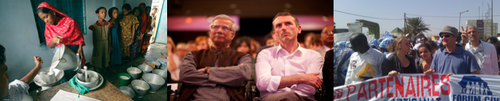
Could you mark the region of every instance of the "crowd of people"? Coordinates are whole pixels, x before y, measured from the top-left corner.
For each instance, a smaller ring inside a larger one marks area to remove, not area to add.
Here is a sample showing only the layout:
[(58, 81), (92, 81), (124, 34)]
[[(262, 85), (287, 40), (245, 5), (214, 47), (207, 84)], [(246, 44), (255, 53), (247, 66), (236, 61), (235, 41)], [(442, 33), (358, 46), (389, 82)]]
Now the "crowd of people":
[[(325, 27), (320, 34), (309, 33), (305, 38), (305, 42), (298, 43), (297, 37), (301, 32), (301, 27), (296, 17), (289, 13), (284, 12), (276, 15), (273, 21), (273, 31), (266, 35), (263, 40), (256, 40), (251, 37), (245, 36), (236, 37), (235, 33), (239, 28), (229, 16), (223, 14), (215, 16), (211, 23), (210, 28), (208, 32), (208, 36), (197, 36), (192, 40), (185, 43), (181, 42), (174, 43), (170, 37), (167, 38), (167, 47), (173, 47), (168, 49), (167, 58), (169, 71), (172, 77), (179, 77), (178, 80), (183, 83), (180, 90), (180, 96), (178, 100), (219, 100), (223, 101), (234, 100), (240, 101), (245, 100), (244, 90), (248, 82), (253, 82), (260, 94), (260, 98), (255, 100), (269, 101), (282, 100), (320, 100), (315, 95), (319, 89), (329, 89), (331, 96), (333, 93), (333, 33), (333, 25), (329, 25)], [(322, 94), (326, 96), (321, 100), (332, 99), (328, 94)], [(262, 46), (259, 42), (263, 42)]]
[(449, 76), (457, 74), (471, 74), (494, 75), (499, 75), (499, 67), (500, 61), (498, 61), (500, 44), (495, 36), (484, 41), (480, 39), (478, 29), (474, 26), (461, 27), (461, 33), (457, 28), (449, 26), (445, 26), (439, 34), (439, 38), (430, 41), (426, 36), (419, 36), (412, 40), (410, 37), (394, 37), (387, 34), (379, 39), (373, 39), (368, 41), (366, 35), (359, 33), (355, 33), (350, 37), (350, 41), (345, 41), (337, 42), (334, 47), (335, 52), (334, 67), (334, 86), (346, 85), (360, 82), (372, 78), (384, 76), (396, 76), (399, 74), (432, 74), (436, 73), (441, 74), (445, 74)]
[[(146, 6), (144, 2), (138, 5), (140, 6), (132, 8), (130, 4), (124, 4), (122, 7), (122, 12), (123, 13), (119, 14), (119, 9), (115, 7), (110, 8), (107, 12), (106, 7), (101, 7), (97, 8), (95, 12), (99, 20), (94, 24), (88, 27), (93, 31), (93, 43), (94, 45), (92, 57), (90, 64), (91, 65), (99, 70), (108, 70), (111, 66), (120, 64), (124, 61), (128, 61), (138, 56), (138, 54), (142, 54), (146, 53), (149, 42), (151, 35), (149, 32), (151, 32), (154, 26), (154, 18), (156, 18), (156, 7), (152, 11), (150, 6)], [(107, 13), (110, 19), (107, 21), (105, 20)]]

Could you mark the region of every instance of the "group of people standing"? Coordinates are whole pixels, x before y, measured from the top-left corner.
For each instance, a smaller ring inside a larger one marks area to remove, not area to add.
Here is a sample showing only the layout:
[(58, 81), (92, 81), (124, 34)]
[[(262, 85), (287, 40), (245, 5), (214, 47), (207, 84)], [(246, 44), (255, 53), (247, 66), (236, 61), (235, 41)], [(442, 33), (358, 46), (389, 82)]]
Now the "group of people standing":
[(413, 45), (409, 38), (403, 37), (386, 37), (379, 39), (384, 41), (379, 41), (375, 39), (368, 42), (366, 36), (360, 33), (352, 34), (349, 45), (348, 42), (338, 42), (335, 46), (335, 80), (335, 86), (346, 85), (361, 82), (371, 78), (385, 76), (395, 76), (402, 73), (417, 74), (434, 74), (432, 73), (446, 74), (449, 76), (457, 74), (471, 74), (494, 75), (499, 75), (498, 59), (497, 48), (491, 43), (480, 40), (478, 29), (474, 26), (468, 26), (464, 29), (462, 26), (462, 32), (458, 32), (457, 28), (449, 26), (445, 26), (439, 34), (440, 39), (436, 40), (429, 40), (425, 37), (418, 37)]
[[(128, 4), (124, 4), (122, 7), (122, 12), (123, 13), (119, 14), (119, 9), (115, 7), (110, 8), (108, 11), (103, 7), (99, 7), (95, 12), (99, 19), (97, 22), (89, 27), (93, 32), (93, 40), (94, 46), (92, 58), (91, 65), (97, 68), (103, 68), (108, 67), (114, 65), (121, 64), (123, 60), (127, 61), (133, 59), (141, 53), (145, 53), (149, 43), (150, 34), (148, 34), (153, 28), (153, 18), (156, 12), (156, 8), (153, 9), (153, 13), (149, 16), (152, 7), (146, 6), (143, 2), (137, 7), (133, 8)], [(107, 13), (110, 18), (107, 22), (105, 19)], [(103, 69), (105, 70), (109, 68)]]

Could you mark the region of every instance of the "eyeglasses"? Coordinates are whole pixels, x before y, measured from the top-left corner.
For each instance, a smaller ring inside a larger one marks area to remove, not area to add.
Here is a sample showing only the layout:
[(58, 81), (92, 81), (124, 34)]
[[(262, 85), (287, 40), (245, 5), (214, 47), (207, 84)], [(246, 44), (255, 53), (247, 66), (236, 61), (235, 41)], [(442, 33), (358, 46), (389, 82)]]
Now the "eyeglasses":
[(330, 30), (329, 31), (325, 31), (324, 34), (328, 34), (334, 32)]
[(449, 35), (441, 35), (440, 37), (442, 38), (449, 37), (451, 36)]
[(222, 28), (223, 31), (229, 31), (233, 30), (229, 28), (224, 26), (220, 26), (216, 25), (217, 26), (212, 26), (211, 28), (212, 30), (216, 30)]

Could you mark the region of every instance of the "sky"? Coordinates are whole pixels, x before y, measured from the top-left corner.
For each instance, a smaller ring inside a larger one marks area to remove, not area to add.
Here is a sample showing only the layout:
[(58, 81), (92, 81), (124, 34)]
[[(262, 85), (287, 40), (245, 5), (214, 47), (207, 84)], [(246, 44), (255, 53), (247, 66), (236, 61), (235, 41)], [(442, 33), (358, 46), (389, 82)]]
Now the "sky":
[[(488, 2), (491, 7), (491, 0), (334, 0), (334, 21), (337, 28), (348, 28), (346, 23), (352, 23), (356, 22), (356, 19), (362, 19), (378, 23), (380, 27), (381, 35), (386, 31), (392, 31), (395, 27), (403, 28), (404, 24), (404, 13), (406, 13), (408, 17), (422, 17), (424, 23), (428, 24), (429, 31), (428, 31), (423, 34), (428, 35), (437, 36), (440, 31), (447, 25), (455, 27), (459, 26), (459, 13), (463, 11), (470, 10), (461, 15), (461, 26), (465, 26), (467, 20), (476, 20), (480, 19), (479, 14), (480, 14), (479, 7), (480, 7), (482, 16), (484, 16), (488, 9)], [(493, 0), (493, 22), (500, 22), (500, 0)], [(341, 12), (351, 13), (356, 15), (345, 14)], [(367, 28), (363, 28), (363, 32), (367, 32)], [(383, 20), (385, 19), (392, 19), (390, 20)], [(363, 16), (369, 16), (367, 17), (361, 17)], [(374, 18), (368, 18), (370, 17), (376, 17)], [(355, 16), (360, 15), (362, 16)], [(377, 19), (382, 18), (384, 19)]]

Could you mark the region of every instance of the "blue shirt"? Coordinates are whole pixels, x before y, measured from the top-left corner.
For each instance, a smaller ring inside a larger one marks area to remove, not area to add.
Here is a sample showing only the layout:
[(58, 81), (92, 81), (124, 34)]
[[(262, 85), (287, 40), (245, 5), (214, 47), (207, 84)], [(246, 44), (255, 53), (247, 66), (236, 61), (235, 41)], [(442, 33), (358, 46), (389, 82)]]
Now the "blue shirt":
[(475, 71), (480, 70), (480, 68), (474, 56), (470, 52), (466, 51), (462, 48), (462, 46), (457, 45), (457, 49), (454, 51), (450, 53), (445, 50), (447, 49), (441, 49), (441, 52), (437, 53), (434, 58), (433, 60), (430, 68), (436, 72), (436, 73), (445, 74), (453, 73), (456, 74), (470, 74)]

